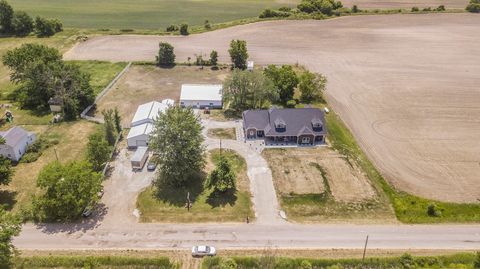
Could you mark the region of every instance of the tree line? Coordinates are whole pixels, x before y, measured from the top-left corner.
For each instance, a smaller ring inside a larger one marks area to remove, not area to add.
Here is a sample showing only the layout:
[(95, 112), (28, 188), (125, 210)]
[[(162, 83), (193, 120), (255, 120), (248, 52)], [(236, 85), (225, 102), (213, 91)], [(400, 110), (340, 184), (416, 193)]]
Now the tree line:
[(26, 36), (33, 32), (39, 37), (46, 37), (53, 36), (54, 34), (63, 30), (63, 25), (61, 21), (57, 19), (49, 19), (38, 16), (33, 20), (31, 16), (27, 13), (23, 11), (15, 11), (7, 1), (1, 0), (0, 3), (0, 33), (5, 35), (9, 35)]

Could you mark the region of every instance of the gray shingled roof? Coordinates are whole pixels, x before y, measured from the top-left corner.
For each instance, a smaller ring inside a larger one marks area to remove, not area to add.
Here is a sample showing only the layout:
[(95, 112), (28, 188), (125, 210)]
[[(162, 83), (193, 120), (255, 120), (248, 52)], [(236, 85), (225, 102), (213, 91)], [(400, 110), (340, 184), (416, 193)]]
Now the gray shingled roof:
[(14, 127), (5, 132), (0, 132), (0, 136), (2, 136), (6, 141), (6, 145), (12, 146), (13, 147), (19, 143), (22, 139), (29, 135), (29, 133), (22, 128), (17, 126)]
[[(248, 110), (243, 112), (243, 118), (244, 128), (246, 129), (254, 127), (258, 130), (264, 130), (266, 136), (297, 136), (301, 134), (307, 134), (322, 135), (326, 134), (326, 130), (324, 117), (324, 113), (321, 109), (314, 108), (279, 109), (273, 108), (268, 110)], [(275, 129), (275, 123), (280, 121), (284, 121), (286, 125), (286, 129)], [(322, 123), (322, 131), (312, 127), (312, 123)]]

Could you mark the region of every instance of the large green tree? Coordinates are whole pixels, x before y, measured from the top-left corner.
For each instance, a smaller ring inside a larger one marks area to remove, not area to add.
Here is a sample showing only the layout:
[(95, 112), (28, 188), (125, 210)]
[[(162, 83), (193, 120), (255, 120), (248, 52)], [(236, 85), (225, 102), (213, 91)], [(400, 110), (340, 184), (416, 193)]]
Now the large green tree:
[(63, 26), (61, 22), (57, 19), (48, 19), (37, 16), (35, 20), (35, 32), (38, 37), (49, 37), (54, 35), (54, 34), (63, 30)]
[(298, 87), (301, 93), (301, 98), (302, 102), (310, 103), (311, 102), (318, 101), (322, 100), (323, 96), (323, 91), (325, 90), (327, 81), (326, 77), (320, 74), (316, 74), (308, 71), (305, 71), (300, 77)]
[(264, 71), (265, 75), (272, 80), (279, 94), (279, 100), (282, 104), (286, 104), (288, 101), (292, 100), (298, 83), (298, 78), (295, 72), (291, 66), (287, 65), (283, 65), (282, 67), (278, 68), (274, 65), (269, 65)]
[(102, 113), (104, 117), (104, 122), (105, 138), (109, 145), (113, 146), (114, 145), (116, 140), (115, 131), (115, 124), (114, 111), (113, 109), (110, 109), (102, 111)]
[(175, 59), (174, 48), (171, 44), (163, 42), (162, 42), (160, 43), (159, 44), (159, 52), (157, 58), (156, 56), (157, 64), (160, 66), (165, 67), (169, 67), (174, 65), (175, 63)]
[(236, 176), (235, 172), (232, 167), (232, 164), (224, 156), (220, 156), (215, 168), (210, 174), (205, 182), (205, 188), (214, 188), (214, 191), (223, 193), (229, 191), (236, 190)]
[(233, 109), (240, 110), (265, 107), (268, 102), (276, 102), (278, 99), (278, 94), (272, 81), (268, 78), (260, 71), (248, 71), (236, 69), (225, 81), (223, 87), (223, 96), (224, 102), (228, 104)]
[(191, 108), (183, 108), (179, 106), (170, 106), (165, 112), (160, 114), (156, 120), (154, 126), (149, 143), (149, 147), (156, 155), (156, 161), (159, 167), (156, 180), (153, 182), (158, 188), (165, 184), (180, 187), (185, 186), (188, 181), (194, 179), (202, 170), (205, 164), (204, 155), (205, 150), (203, 145), (202, 126), (198, 117)]
[(343, 7), (343, 5), (340, 1), (330, 0), (302, 0), (300, 4), (296, 7), (301, 11), (307, 13), (319, 12), (326, 15), (332, 15), (333, 11)]
[(3, 0), (1, 0), (0, 3), (0, 32), (3, 33), (10, 33), (12, 28), (12, 21), (14, 12), (13, 9), (7, 1)]
[(15, 34), (19, 36), (25, 36), (29, 34), (33, 31), (34, 27), (34, 23), (32, 18), (25, 12), (21, 11), (15, 11), (13, 16), (12, 23), (12, 29)]
[(231, 60), (233, 64), (233, 68), (237, 68), (243, 70), (247, 68), (247, 61), (249, 56), (247, 50), (247, 45), (246, 41), (242, 40), (232, 40), (230, 44), (229, 55), (230, 53)]
[(12, 239), (20, 233), (21, 227), (21, 222), (19, 217), (5, 210), (0, 206), (0, 269), (6, 269), (11, 268), (12, 264), (11, 260), (13, 256), (14, 252), (14, 247), (12, 243)]
[(89, 136), (87, 146), (87, 157), (88, 161), (92, 164), (94, 170), (99, 171), (103, 168), (105, 163), (109, 160), (111, 151), (112, 149), (106, 140), (103, 132), (96, 132)]
[(467, 5), (466, 10), (473, 13), (480, 13), (480, 0), (470, 0), (470, 3)]
[(37, 186), (41, 189), (43, 194), (34, 198), (34, 213), (37, 219), (43, 221), (71, 221), (78, 218), (86, 207), (93, 204), (98, 201), (98, 193), (101, 189), (102, 176), (93, 170), (90, 163), (84, 161), (79, 162), (72, 162), (65, 164), (57, 162), (50, 163), (41, 170), (37, 180)]
[(0, 156), (0, 185), (8, 185), (10, 182), (13, 175), (13, 171), (11, 167), (11, 162), (10, 160), (5, 158), (2, 156)]

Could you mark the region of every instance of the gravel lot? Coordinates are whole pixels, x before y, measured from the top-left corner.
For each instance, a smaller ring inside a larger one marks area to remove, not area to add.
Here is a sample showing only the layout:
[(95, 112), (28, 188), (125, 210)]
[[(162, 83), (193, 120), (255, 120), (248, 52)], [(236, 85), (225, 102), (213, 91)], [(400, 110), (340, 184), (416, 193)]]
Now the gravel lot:
[(258, 64), (277, 63), (299, 63), (314, 71), (326, 74), (329, 80), (327, 96), (329, 102), (347, 124), (364, 150), (390, 182), (400, 189), (425, 197), (458, 202), (473, 202), (480, 198), (480, 190), (478, 186), (480, 174), (480, 93), (478, 86), (480, 82), (480, 37), (479, 32), (480, 16), (473, 14), (419, 14), (415, 15), (358, 16), (319, 21), (275, 21), (240, 26), (188, 37), (131, 36), (105, 36), (94, 38), (75, 47), (64, 56), (68, 59), (90, 59), (120, 61), (141, 60), (153, 60), (160, 40), (171, 42), (175, 47), (178, 61), (184, 61), (195, 54), (206, 53), (213, 49), (219, 51), (221, 61), (227, 61), (227, 48), (231, 39), (247, 39), (250, 57)]

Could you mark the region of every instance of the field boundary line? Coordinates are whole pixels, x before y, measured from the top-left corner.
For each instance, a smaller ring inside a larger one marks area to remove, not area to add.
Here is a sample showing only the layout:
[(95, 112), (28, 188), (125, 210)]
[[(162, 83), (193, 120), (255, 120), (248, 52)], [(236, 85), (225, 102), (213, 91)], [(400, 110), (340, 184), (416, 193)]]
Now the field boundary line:
[(96, 97), (93, 103), (83, 110), (81, 114), (81, 118), (98, 123), (104, 123), (103, 119), (87, 116), (88, 113), (94, 105), (113, 88), (113, 86), (129, 69), (133, 62), (129, 62), (125, 68), (113, 78), (110, 82)]

